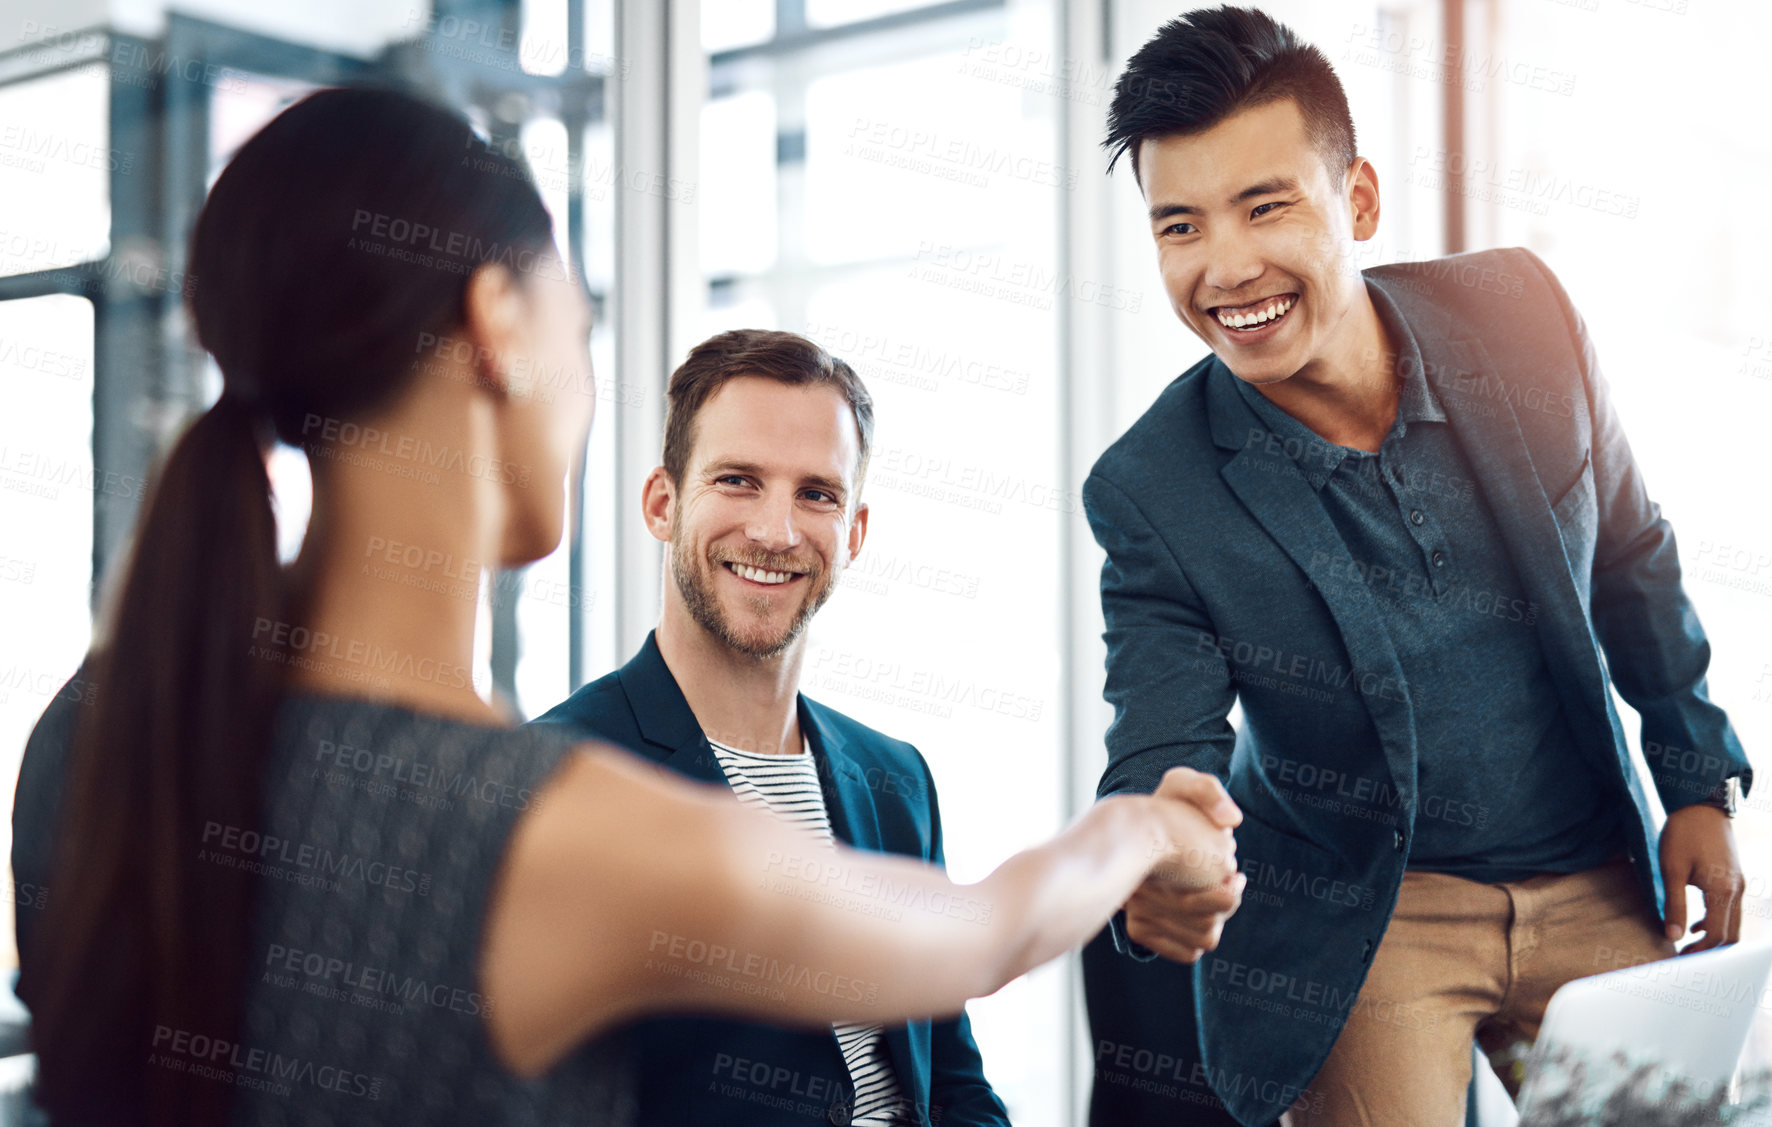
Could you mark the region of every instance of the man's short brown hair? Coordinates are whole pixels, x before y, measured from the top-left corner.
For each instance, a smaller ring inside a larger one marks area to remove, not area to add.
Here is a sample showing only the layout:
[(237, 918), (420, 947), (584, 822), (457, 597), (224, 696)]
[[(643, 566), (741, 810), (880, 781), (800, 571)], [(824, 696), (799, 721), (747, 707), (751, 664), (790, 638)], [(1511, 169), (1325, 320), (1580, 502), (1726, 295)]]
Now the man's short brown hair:
[(871, 396), (850, 365), (803, 336), (785, 331), (742, 329), (719, 334), (697, 345), (672, 375), (668, 383), (663, 465), (673, 482), (681, 484), (694, 438), (694, 423), (702, 407), (726, 382), (741, 376), (757, 376), (793, 386), (832, 384), (842, 392), (857, 426), (859, 453), (856, 476), (856, 496), (867, 466), (873, 430), (873, 405)]

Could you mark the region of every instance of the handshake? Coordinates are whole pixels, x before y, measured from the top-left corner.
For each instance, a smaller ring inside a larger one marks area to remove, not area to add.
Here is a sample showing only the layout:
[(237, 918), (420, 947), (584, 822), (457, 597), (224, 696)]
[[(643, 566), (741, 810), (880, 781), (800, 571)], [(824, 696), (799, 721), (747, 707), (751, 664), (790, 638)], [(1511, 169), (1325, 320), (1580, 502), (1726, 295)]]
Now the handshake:
[(1143, 802), (1154, 825), (1151, 850), (1152, 866), (1124, 906), (1127, 937), (1164, 957), (1182, 963), (1193, 963), (1218, 945), (1225, 921), (1239, 908), (1247, 876), (1237, 871), (1233, 830), (1242, 820), (1241, 811), (1215, 776), (1182, 766), (1167, 771), (1153, 796), (1118, 796), (1103, 801)]

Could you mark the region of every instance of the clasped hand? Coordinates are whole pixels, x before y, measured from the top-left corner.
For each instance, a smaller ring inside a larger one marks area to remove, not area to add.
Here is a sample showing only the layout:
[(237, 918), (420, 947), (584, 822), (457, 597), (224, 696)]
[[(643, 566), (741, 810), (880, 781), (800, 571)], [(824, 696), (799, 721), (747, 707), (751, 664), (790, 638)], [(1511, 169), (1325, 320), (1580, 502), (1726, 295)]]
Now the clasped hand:
[(1247, 877), (1236, 870), (1234, 829), (1243, 815), (1216, 777), (1190, 768), (1178, 766), (1166, 772), (1155, 794), (1162, 802), (1168, 836), (1167, 855), (1157, 862), (1125, 906), (1127, 934), (1132, 940), (1173, 961), (1192, 964), (1218, 945), (1225, 921), (1238, 909)]

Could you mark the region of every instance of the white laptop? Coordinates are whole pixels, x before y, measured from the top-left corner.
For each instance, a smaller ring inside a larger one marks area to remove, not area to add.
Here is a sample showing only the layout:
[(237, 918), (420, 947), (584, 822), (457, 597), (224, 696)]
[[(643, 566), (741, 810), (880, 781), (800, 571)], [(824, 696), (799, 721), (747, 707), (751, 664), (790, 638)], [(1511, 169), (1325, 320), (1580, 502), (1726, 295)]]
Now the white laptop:
[(1559, 989), (1549, 1003), (1539, 1036), (1528, 1061), (1519, 1101), (1520, 1117), (1530, 1123), (1533, 1107), (1568, 1089), (1573, 1065), (1585, 1065), (1580, 1094), (1596, 1106), (1646, 1065), (1656, 1066), (1648, 1093), (1651, 1097), (1673, 1082), (1684, 1082), (1694, 1100), (1706, 1098), (1732, 1081), (1757, 1010), (1764, 1004), (1767, 979), (1772, 970), (1772, 941), (1735, 945), (1694, 955), (1680, 956), (1576, 980)]

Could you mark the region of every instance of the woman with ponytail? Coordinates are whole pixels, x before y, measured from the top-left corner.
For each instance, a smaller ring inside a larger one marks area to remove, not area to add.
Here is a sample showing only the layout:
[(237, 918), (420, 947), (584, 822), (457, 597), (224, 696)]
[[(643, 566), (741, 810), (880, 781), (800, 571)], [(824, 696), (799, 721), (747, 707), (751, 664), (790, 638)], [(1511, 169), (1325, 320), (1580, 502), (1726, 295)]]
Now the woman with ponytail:
[[(285, 111), (242, 147), (213, 187), (193, 232), (191, 315), (225, 377), (222, 397), (179, 438), (162, 465), (88, 674), (103, 690), (80, 716), (58, 814), (51, 901), (24, 949), (40, 1099), (55, 1125), (624, 1123), (618, 1025), (641, 1014), (698, 1011), (813, 1025), (946, 1013), (1089, 938), (1158, 865), (1183, 882), (1214, 884), (1230, 871), (1235, 809), (1210, 780), (1178, 772), (1157, 795), (1105, 800), (1050, 843), (1017, 854), (965, 894), (992, 907), (984, 921), (908, 909), (894, 918), (779, 890), (808, 866), (842, 866), (846, 888), (887, 884), (939, 904), (957, 890), (940, 871), (884, 854), (831, 853), (726, 794), (672, 779), (619, 751), (512, 724), (481, 697), (471, 677), (479, 572), (539, 559), (560, 542), (569, 466), (581, 450), (595, 398), (585, 346), (589, 305), (554, 253), (549, 218), (527, 173), (444, 109), (389, 91), (324, 90)], [(306, 450), (313, 470), (314, 506), (300, 558), (280, 569), (265, 454), (273, 438)]]

